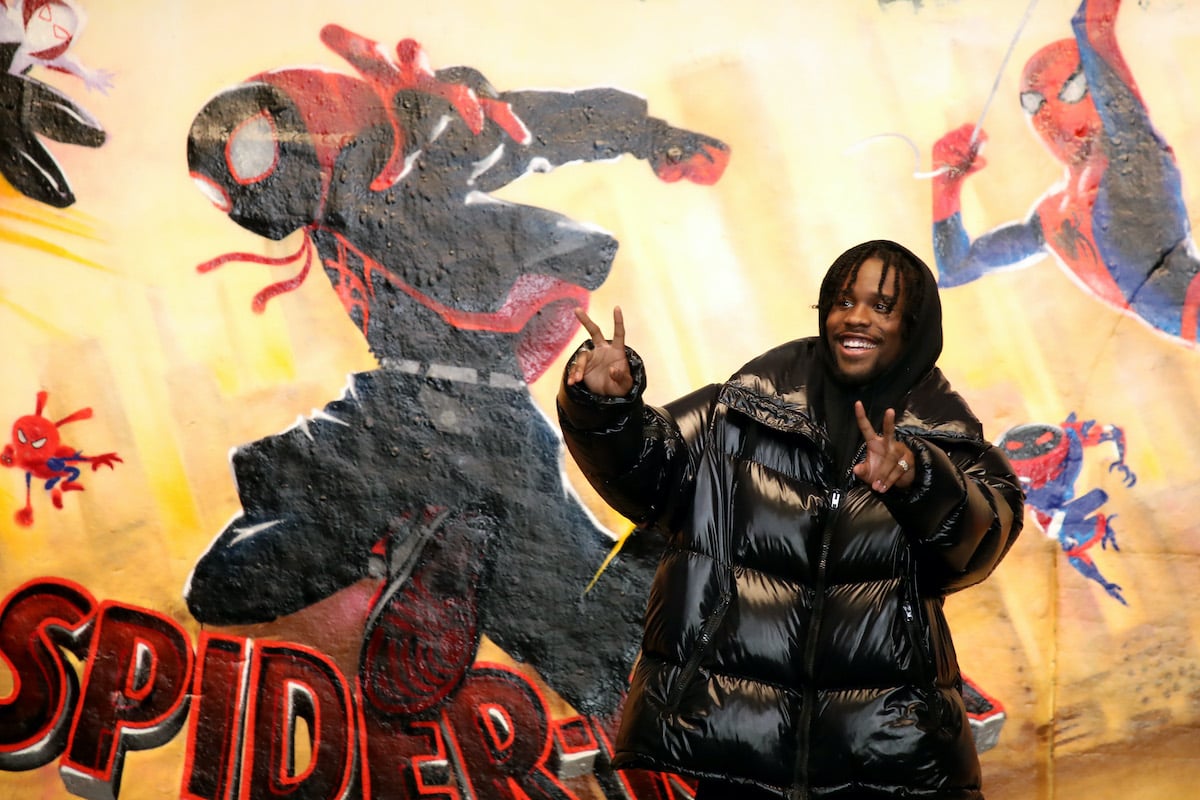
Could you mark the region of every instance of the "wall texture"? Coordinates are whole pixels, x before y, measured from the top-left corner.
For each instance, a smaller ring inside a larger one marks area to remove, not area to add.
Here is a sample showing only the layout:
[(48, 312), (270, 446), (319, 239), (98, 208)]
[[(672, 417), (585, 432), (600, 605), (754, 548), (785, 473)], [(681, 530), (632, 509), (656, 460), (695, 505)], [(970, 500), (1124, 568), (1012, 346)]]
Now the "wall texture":
[(721, 378), (770, 345), (815, 332), (815, 290), (832, 256), (862, 239), (896, 238), (938, 266), (948, 336), (941, 366), (1029, 482), (1027, 530), (994, 577), (948, 602), (990, 799), (1188, 797), (1199, 775), (1200, 615), (1191, 590), (1200, 580), (1198, 269), (1188, 223), (1200, 172), (1200, 9), (1182, 0), (1091, 1), (1091, 21), (1065, 0), (884, 0), (837, 4), (660, 0), (385, 3), (6, 0), (0, 12), (0, 312), (6, 345), (0, 377), (0, 677), (0, 798), (688, 798), (687, 782), (605, 768), (655, 553), (593, 495), (563, 455), (549, 413), (565, 356), (581, 338), (572, 309), (623, 307), (630, 342), (646, 359), (654, 402)]

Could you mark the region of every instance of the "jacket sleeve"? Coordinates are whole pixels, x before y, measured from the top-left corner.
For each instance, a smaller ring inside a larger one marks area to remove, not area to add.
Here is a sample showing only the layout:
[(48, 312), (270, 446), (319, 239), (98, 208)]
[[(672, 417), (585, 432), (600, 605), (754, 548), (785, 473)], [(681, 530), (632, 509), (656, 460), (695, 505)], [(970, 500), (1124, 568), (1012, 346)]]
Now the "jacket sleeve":
[(905, 440), (916, 457), (916, 481), (907, 493), (884, 493), (882, 497), (892, 514), (916, 544), (918, 573), (926, 589), (942, 593), (957, 591), (982, 581), (993, 571), (1011, 547), (1022, 529), (1024, 518), (1024, 494), (1008, 460), (998, 448), (986, 442), (945, 442), (943, 447), (929, 439), (909, 435)]
[[(594, 394), (581, 384), (567, 385), (564, 376), (557, 398), (557, 412), (567, 449), (595, 490), (612, 508), (641, 527), (671, 528), (670, 518), (676, 509), (686, 507), (694, 475), (694, 462), (701, 446), (699, 441), (716, 387), (707, 387), (661, 409), (643, 402), (646, 379), (642, 360), (632, 349), (626, 348), (635, 385), (625, 397), (607, 397)], [(566, 364), (568, 373), (574, 357)], [(587, 341), (580, 349), (591, 347)]]

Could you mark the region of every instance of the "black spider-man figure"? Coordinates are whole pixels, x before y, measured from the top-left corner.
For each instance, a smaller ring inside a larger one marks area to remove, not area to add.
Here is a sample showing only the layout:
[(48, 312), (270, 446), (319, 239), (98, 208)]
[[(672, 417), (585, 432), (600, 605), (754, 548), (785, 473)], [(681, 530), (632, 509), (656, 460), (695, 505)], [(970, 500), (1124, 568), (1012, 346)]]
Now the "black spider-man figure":
[[(305, 279), (315, 255), (382, 367), (352, 376), (346, 395), (293, 429), (239, 448), (232, 458), (243, 512), (224, 529), (197, 564), (186, 591), (190, 611), (203, 623), (257, 623), (300, 610), (371, 574), (384, 579), (364, 639), (360, 669), (365, 695), (378, 711), (412, 715), (426, 711), (454, 690), (485, 634), (515, 658), (533, 664), (552, 687), (583, 713), (609, 714), (617, 707), (638, 645), (643, 598), (657, 554), (626, 547), (591, 590), (584, 591), (612, 548), (612, 540), (564, 485), (558, 436), (526, 390), (577, 332), (574, 311), (607, 276), (617, 245), (611, 235), (546, 209), (506, 202), (488, 194), (528, 172), (631, 154), (647, 160), (662, 180), (716, 181), (729, 158), (725, 144), (648, 116), (645, 100), (613, 89), (497, 92), (474, 68), (431, 70), (416, 42), (401, 42), (393, 59), (376, 42), (328, 25), (321, 39), (356, 68), (359, 76), (307, 69), (269, 71), (218, 94), (197, 114), (188, 141), (189, 168), (202, 190), (239, 225), (274, 240), (305, 231), (297, 256), (273, 263), (303, 263), (295, 277), (265, 288), (255, 300), (256, 308)], [(230, 260), (268, 260), (238, 254), (202, 265), (203, 271)]]
[(67, 207), (75, 202), (75, 196), (59, 164), (38, 137), (42, 136), (64, 143), (96, 148), (105, 143), (106, 133), (95, 119), (66, 95), (28, 75), (29, 67), (15, 75), (8, 70), (20, 46), (20, 42), (2, 42), (0, 46), (0, 173), (16, 189), (29, 198), (59, 208)]

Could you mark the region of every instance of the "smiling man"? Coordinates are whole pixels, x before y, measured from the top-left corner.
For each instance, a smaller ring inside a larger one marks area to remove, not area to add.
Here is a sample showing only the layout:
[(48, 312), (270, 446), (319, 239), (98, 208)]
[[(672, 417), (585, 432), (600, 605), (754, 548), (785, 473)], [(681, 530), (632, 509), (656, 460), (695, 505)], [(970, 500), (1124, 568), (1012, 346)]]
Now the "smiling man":
[(895, 268), (889, 269), (879, 257), (872, 257), (862, 263), (843, 279), (835, 273), (834, 280), (844, 283), (826, 315), (827, 334), (839, 374), (846, 383), (863, 383), (879, 375), (897, 361), (903, 349), (903, 338), (901, 288), (901, 272)]
[(1018, 536), (1023, 520), (1023, 493), (1006, 457), (985, 438), (980, 423), (935, 365), (942, 346), (940, 302), (932, 272), (917, 256), (894, 242), (877, 239), (839, 255), (822, 281), (817, 304), (819, 335), (784, 344), (752, 360), (729, 378), (658, 409), (644, 403), (645, 373), (640, 358), (624, 344), (623, 316), (617, 308), (611, 342), (585, 313), (578, 314), (591, 337), (569, 361), (559, 395), (559, 416), (570, 451), (602, 497), (646, 534), (655, 529), (668, 540), (648, 599), (642, 646), (622, 718), (613, 765), (688, 774), (700, 779), (696, 800), (775, 797), (862, 800), (903, 796), (942, 800), (982, 800), (980, 768), (962, 697), (962, 681), (942, 606), (944, 595), (977, 583), (992, 572)]

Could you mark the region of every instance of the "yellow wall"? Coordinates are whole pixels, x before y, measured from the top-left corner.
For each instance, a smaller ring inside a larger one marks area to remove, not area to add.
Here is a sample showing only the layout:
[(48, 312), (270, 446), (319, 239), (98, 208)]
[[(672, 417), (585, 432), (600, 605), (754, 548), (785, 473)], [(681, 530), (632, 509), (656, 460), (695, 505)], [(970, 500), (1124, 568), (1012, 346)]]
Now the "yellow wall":
[[(647, 97), (652, 113), (725, 141), (734, 155), (716, 186), (662, 183), (637, 159), (565, 168), (510, 185), (499, 196), (553, 209), (612, 231), (621, 245), (610, 277), (591, 299), (598, 316), (617, 303), (651, 374), (650, 399), (662, 401), (726, 374), (769, 345), (815, 331), (815, 289), (832, 256), (864, 238), (894, 238), (932, 262), (930, 202), (929, 150), (942, 133), (981, 116), (1025, 7), (1011, 2), (726, 3), (715, 0), (357, 2), (93, 0), (73, 50), (80, 62), (115, 73), (109, 94), (88, 93), (78, 79), (36, 67), (32, 75), (65, 91), (98, 119), (110, 137), (98, 150), (49, 143), (79, 198), (68, 210), (54, 210), (5, 187), (0, 197), (0, 313), (6, 346), (0, 365), (0, 426), (32, 412), (38, 390), (49, 391), (47, 416), (57, 419), (88, 405), (96, 415), (63, 428), (65, 438), (89, 454), (116, 450), (124, 463), (83, 475), (86, 492), (69, 494), (61, 511), (34, 484), (34, 526), (10, 521), (25, 499), (21, 473), (0, 470), (0, 594), (42, 575), (76, 581), (97, 597), (155, 610), (198, 635), (181, 590), (197, 557), (239, 508), (227, 458), (231, 448), (278, 431), (338, 395), (349, 372), (374, 368), (374, 359), (319, 273), (256, 316), (249, 307), (252, 294), (280, 276), (264, 266), (230, 265), (202, 277), (195, 265), (236, 249), (274, 256), (292, 252), (298, 239), (272, 245), (233, 224), (196, 191), (188, 175), (184, 143), (194, 113), (217, 91), (265, 68), (316, 64), (347, 70), (316, 36), (331, 21), (389, 44), (409, 36), (423, 44), (435, 66), (475, 65), (500, 89), (612, 86)], [(1057, 544), (1031, 524), (989, 582), (948, 601), (963, 669), (1008, 710), (999, 744), (982, 756), (989, 799), (1185, 797), (1200, 774), (1193, 738), (1200, 715), (1200, 613), (1192, 597), (1200, 576), (1200, 463), (1194, 456), (1200, 417), (1200, 353), (1098, 303), (1046, 256), (1030, 266), (943, 292), (947, 343), (940, 365), (994, 436), (1025, 422), (1061, 423), (1069, 413), (1124, 428), (1135, 486), (1123, 486), (1108, 445), (1089, 449), (1077, 489), (1104, 488), (1120, 548), (1088, 551), (1130, 602), (1123, 607), (1068, 565)], [(966, 183), (963, 212), (973, 232), (1020, 218), (1062, 173), (1029, 130), (1016, 98), (1020, 66), (1043, 43), (1070, 36), (1071, 1), (1040, 0), (1016, 42), (986, 117), (988, 167)], [(1193, 87), (1200, 84), (1200, 6), (1153, 1), (1123, 8), (1117, 33), (1157, 127), (1174, 147), (1189, 208), (1200, 208), (1200, 116)], [(126, 759), (121, 798), (178, 797), (185, 734)], [(0, 773), (0, 797), (69, 797), (54, 764), (29, 772)], [(311, 644), (344, 660), (355, 647), (311, 621), (263, 634)], [(551, 412), (558, 366), (531, 387), (538, 403)], [(596, 515), (618, 531), (624, 526), (569, 472)], [(920, 160), (899, 137), (865, 140), (883, 133), (901, 133), (917, 144)]]

